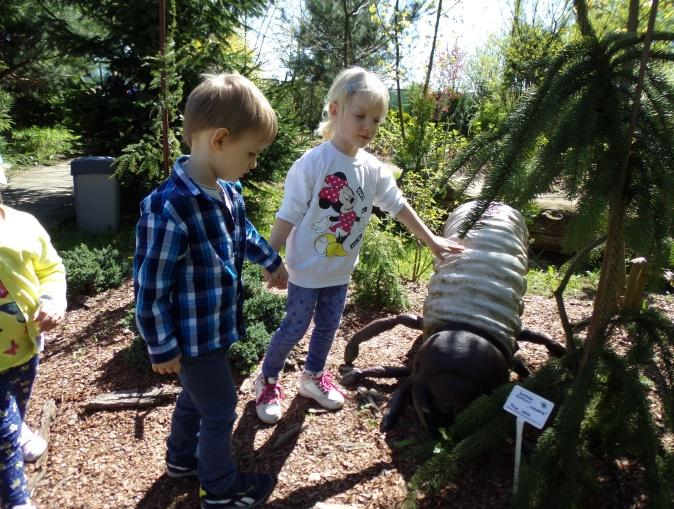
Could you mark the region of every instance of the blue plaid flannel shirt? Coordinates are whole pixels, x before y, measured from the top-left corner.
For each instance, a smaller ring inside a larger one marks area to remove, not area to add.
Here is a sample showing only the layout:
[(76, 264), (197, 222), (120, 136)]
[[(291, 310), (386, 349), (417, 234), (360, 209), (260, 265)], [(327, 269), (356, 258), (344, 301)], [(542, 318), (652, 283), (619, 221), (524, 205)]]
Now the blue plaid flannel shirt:
[(169, 361), (179, 354), (192, 357), (227, 347), (244, 335), (242, 273), (244, 257), (272, 272), (282, 263), (279, 256), (246, 218), (244, 202), (236, 184), (218, 181), (233, 207), (232, 211), (223, 203), (209, 196), (184, 173), (183, 166), (190, 156), (182, 156), (175, 161), (171, 176), (141, 202), (141, 217), (136, 225), (136, 249), (134, 259), (134, 287), (136, 299), (136, 323), (147, 345), (151, 361), (155, 364)]

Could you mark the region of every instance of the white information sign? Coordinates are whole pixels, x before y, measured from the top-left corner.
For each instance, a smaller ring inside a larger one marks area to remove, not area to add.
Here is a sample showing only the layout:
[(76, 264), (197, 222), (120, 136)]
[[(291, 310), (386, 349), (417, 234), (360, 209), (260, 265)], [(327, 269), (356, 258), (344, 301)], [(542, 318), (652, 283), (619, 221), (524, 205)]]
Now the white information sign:
[(554, 403), (516, 384), (511, 392), (503, 408), (508, 412), (523, 420), (538, 429), (542, 429), (551, 412), (554, 407)]
[(518, 479), (521, 457), (523, 427), (525, 422), (529, 423), (539, 429), (543, 427), (554, 407), (554, 403), (520, 386), (516, 385), (511, 392), (503, 408), (508, 412), (516, 416), (516, 434), (515, 457), (513, 485), (513, 491), (516, 495), (518, 488)]

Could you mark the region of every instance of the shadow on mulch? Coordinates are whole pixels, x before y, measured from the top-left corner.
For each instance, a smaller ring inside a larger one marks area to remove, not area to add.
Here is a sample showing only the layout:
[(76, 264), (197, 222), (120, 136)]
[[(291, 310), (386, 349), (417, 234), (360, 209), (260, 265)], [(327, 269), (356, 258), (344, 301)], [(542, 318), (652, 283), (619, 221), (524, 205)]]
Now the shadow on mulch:
[[(240, 458), (240, 468), (253, 471), (259, 470), (258, 464), (263, 463), (266, 467), (265, 472), (278, 476), (296, 445), (301, 433), (292, 433), (303, 425), (310, 407), (318, 407), (313, 402), (301, 397), (295, 397), (281, 420), (265, 444), (255, 452), (253, 448), (256, 431), (262, 427), (256, 417), (254, 401), (250, 401), (246, 406), (233, 436), (234, 445), (237, 457)], [(344, 492), (361, 483), (378, 476), (383, 470), (391, 469), (392, 465), (388, 463), (377, 463), (355, 474), (350, 474), (341, 479), (327, 481), (321, 484), (300, 488), (279, 499), (268, 502), (264, 507), (270, 509), (285, 509), (289, 508), (308, 509), (327, 498)]]
[(174, 479), (164, 475), (157, 479), (136, 506), (137, 509), (194, 509), (198, 504), (198, 485), (194, 479)]
[(116, 336), (107, 334), (106, 331), (118, 330), (119, 326), (119, 322), (125, 318), (127, 314), (129, 306), (127, 304), (114, 308), (108, 309), (96, 315), (95, 319), (84, 329), (75, 333), (67, 331), (69, 340), (65, 340), (50, 342), (49, 349), (44, 353), (43, 363), (56, 355), (67, 354), (71, 353), (78, 348), (90, 344), (94, 342), (101, 345), (107, 345), (117, 341)]
[[(144, 390), (157, 386), (164, 385), (169, 382), (177, 383), (175, 376), (157, 374), (152, 371), (146, 352), (138, 350), (132, 351), (131, 341), (126, 347), (114, 353), (111, 359), (101, 366), (99, 375), (96, 380), (96, 385), (103, 391), (127, 390), (134, 389)], [(140, 354), (146, 358), (139, 358)]]

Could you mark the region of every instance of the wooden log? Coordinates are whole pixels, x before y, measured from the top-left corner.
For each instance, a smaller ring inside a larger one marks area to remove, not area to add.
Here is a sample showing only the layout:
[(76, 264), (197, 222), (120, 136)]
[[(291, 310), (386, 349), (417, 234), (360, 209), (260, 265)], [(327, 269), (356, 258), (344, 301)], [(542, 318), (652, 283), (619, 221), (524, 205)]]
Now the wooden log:
[(353, 505), (334, 504), (330, 503), (318, 502), (313, 506), (312, 505), (311, 509), (357, 509), (357, 507)]
[[(531, 245), (534, 249), (558, 253), (562, 253), (570, 222), (576, 213), (576, 202), (566, 198), (562, 191), (543, 193), (533, 200), (533, 204), (540, 212), (528, 226)], [(470, 199), (478, 199), (484, 183), (480, 180), (473, 183), (465, 192), (466, 197)], [(455, 177), (449, 184), (461, 187), (462, 177)]]
[(136, 389), (126, 390), (120, 390), (98, 395), (84, 405), (84, 409), (89, 411), (94, 410), (112, 410), (155, 406), (175, 400), (181, 389), (180, 387), (172, 387), (156, 388), (144, 391)]
[(626, 311), (639, 312), (646, 284), (646, 276), (647, 262), (646, 258), (639, 257), (632, 260), (628, 278), (626, 285), (625, 292), (622, 302), (621, 308)]
[(528, 229), (532, 247), (541, 250), (559, 253), (563, 251), (570, 221), (575, 214), (575, 207), (569, 202), (550, 203), (545, 201), (537, 202), (536, 205), (541, 207), (541, 211), (533, 220)]
[[(40, 422), (39, 435), (49, 444), (50, 427), (52, 422), (55, 419), (57, 412), (56, 402), (52, 399), (48, 399), (44, 404)], [(35, 468), (34, 473), (28, 478), (28, 490), (31, 496), (36, 488), (46, 476), (47, 471), (49, 447), (35, 463)]]

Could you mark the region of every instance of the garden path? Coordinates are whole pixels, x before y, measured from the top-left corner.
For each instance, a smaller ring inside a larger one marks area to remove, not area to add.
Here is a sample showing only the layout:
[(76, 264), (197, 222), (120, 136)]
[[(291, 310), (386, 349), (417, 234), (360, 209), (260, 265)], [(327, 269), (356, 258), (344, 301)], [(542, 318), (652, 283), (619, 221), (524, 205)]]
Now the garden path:
[(47, 166), (36, 166), (25, 169), (9, 171), (7, 175), (8, 185), (1, 189), (3, 202), (10, 207), (33, 214), (46, 229), (74, 215), (73, 179), (70, 173), (70, 159), (59, 161), (55, 164)]

